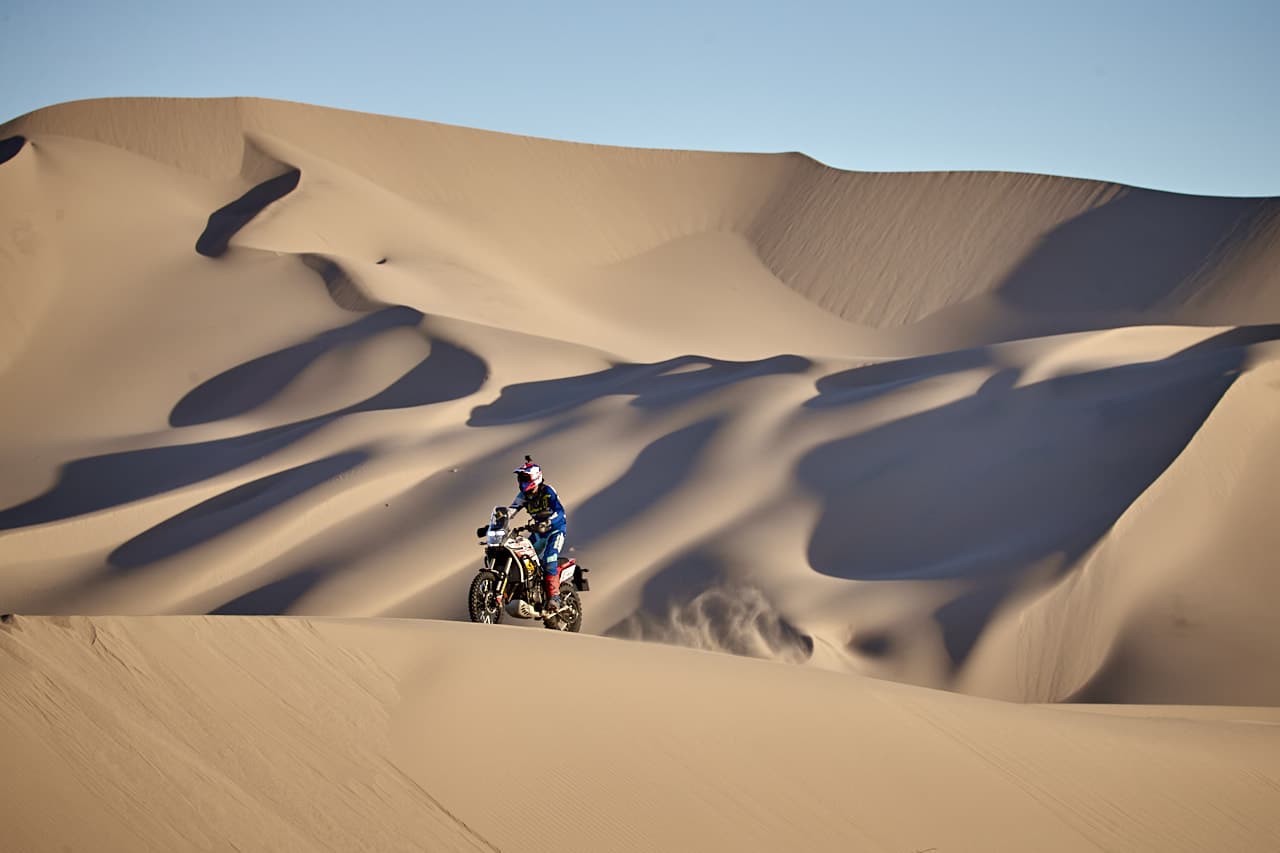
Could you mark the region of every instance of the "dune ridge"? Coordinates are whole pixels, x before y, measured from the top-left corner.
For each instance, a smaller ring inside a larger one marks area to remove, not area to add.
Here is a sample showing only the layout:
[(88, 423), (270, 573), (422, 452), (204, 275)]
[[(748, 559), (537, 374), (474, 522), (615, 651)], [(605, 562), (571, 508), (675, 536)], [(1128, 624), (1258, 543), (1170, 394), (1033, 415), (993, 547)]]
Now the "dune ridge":
[[(271, 140), (286, 140), (408, 200), (478, 224), (529, 274), (560, 275), (570, 266), (616, 263), (689, 234), (723, 230), (744, 234), (768, 272), (829, 312), (862, 325), (889, 327), (912, 323), (951, 305), (989, 294), (1036, 315), (1071, 313), (1095, 324), (1118, 309), (1185, 320), (1223, 308), (1218, 324), (1258, 322), (1257, 316), (1232, 317), (1214, 294), (1229, 285), (1220, 268), (1259, 249), (1274, 261), (1275, 240), (1250, 231), (1276, 216), (1277, 200), (1189, 196), (1086, 180), (1010, 173), (865, 173), (834, 170), (799, 154), (758, 155), (628, 149), (554, 141), (258, 99), (153, 99), (82, 101), (45, 108), (0, 127), (0, 135), (40, 131), (99, 141), (203, 177), (222, 180), (261, 174), (262, 157), (282, 159)], [(1270, 291), (1273, 276), (1247, 288), (1253, 298)], [(1197, 311), (1182, 312), (1193, 295)]]

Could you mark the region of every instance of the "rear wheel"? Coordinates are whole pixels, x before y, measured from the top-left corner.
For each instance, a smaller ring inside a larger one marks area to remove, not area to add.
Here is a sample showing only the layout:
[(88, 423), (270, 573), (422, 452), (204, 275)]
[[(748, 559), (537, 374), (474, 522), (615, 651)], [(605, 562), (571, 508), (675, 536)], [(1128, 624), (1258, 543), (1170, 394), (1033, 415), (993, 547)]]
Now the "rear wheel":
[(468, 608), (471, 621), (479, 623), (492, 624), (497, 624), (501, 621), (503, 609), (495, 600), (497, 577), (492, 571), (481, 571), (476, 575), (471, 584), (468, 597)]
[(545, 626), (552, 629), (569, 632), (580, 632), (582, 617), (581, 599), (577, 590), (572, 582), (561, 582), (560, 593), (563, 610), (562, 614)]

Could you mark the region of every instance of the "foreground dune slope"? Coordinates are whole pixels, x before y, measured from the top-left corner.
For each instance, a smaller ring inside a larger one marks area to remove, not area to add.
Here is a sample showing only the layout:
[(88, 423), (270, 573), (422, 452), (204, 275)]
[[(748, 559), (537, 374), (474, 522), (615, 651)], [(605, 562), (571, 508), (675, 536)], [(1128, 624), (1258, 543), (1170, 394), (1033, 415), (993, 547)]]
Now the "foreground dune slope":
[(1280, 751), (1275, 710), (1136, 709), (1137, 718), (1011, 705), (853, 677), (693, 651), (597, 638), (433, 622), (215, 617), (15, 618), (0, 626), (0, 736), (11, 770), (2, 775), (6, 844), (22, 850), (163, 850), (213, 846), (239, 849), (460, 850), (744, 849), (1013, 851), (1270, 849), (1280, 843), (1275, 801)]

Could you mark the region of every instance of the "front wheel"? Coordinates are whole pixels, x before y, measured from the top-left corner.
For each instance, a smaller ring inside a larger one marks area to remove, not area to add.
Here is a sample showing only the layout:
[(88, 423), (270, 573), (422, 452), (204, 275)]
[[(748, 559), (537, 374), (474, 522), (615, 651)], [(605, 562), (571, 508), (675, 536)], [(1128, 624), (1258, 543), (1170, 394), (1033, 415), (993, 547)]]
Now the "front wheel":
[(469, 615), (472, 622), (491, 624), (498, 624), (501, 620), (503, 613), (503, 608), (496, 602), (495, 597), (497, 584), (497, 577), (492, 571), (480, 571), (471, 583), (468, 598)]
[(567, 608), (562, 615), (544, 623), (547, 628), (569, 632), (580, 632), (582, 620), (582, 612), (581, 601), (578, 591), (572, 582), (562, 582), (560, 589), (562, 607)]

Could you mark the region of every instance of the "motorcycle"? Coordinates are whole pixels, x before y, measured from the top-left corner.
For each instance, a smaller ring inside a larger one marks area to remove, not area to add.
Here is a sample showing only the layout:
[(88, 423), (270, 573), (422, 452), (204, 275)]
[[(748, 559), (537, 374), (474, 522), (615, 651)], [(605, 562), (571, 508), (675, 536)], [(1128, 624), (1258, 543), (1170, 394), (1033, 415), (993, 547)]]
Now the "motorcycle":
[(580, 632), (582, 617), (580, 593), (588, 591), (587, 569), (572, 559), (559, 562), (561, 607), (556, 611), (548, 611), (541, 562), (528, 534), (534, 531), (533, 524), (509, 529), (510, 515), (508, 507), (493, 507), (489, 524), (477, 529), (477, 535), (485, 549), (483, 564), (472, 581), (468, 596), (468, 608), (471, 622), (498, 624), (505, 613), (515, 618), (528, 619), (541, 618), (546, 628), (571, 632)]

